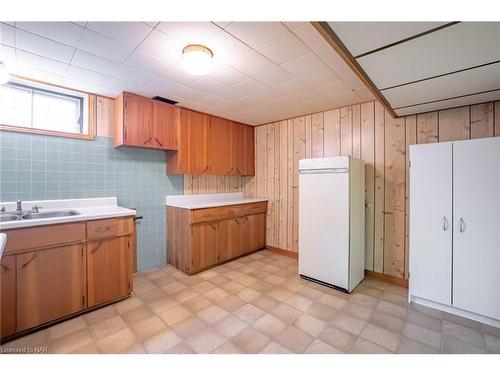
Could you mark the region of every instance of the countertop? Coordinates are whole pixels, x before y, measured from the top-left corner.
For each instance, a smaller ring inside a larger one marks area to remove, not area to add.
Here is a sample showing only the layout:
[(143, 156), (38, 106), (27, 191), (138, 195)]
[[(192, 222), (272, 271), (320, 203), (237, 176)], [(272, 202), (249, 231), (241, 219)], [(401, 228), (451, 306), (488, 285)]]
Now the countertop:
[[(23, 201), (22, 206), (23, 210), (30, 210), (35, 204), (41, 207), (38, 212), (65, 210), (71, 209), (79, 211), (81, 215), (37, 219), (9, 221), (0, 223), (0, 230), (12, 229), (26, 227), (81, 221), (83, 221), (115, 217), (135, 216), (136, 211), (118, 206), (116, 197), (109, 197), (105, 198), (74, 199), (56, 200), (34, 201)], [(16, 202), (1, 202), (0, 206), (4, 206), (7, 212), (15, 211), (16, 207)]]
[(267, 198), (257, 197), (246, 197), (243, 192), (238, 192), (234, 193), (204, 194), (182, 195), (178, 195), (166, 196), (166, 205), (169, 206), (190, 209), (197, 209), (222, 206), (262, 202), (267, 201)]

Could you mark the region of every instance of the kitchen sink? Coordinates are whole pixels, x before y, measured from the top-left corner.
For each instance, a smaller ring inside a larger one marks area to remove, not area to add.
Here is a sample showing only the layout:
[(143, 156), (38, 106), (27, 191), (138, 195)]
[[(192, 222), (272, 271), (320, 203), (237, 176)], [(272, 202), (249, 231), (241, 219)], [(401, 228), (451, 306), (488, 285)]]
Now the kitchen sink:
[(17, 220), (18, 218), (18, 216), (17, 215), (1, 214), (0, 217), (0, 222), (4, 222)]
[(49, 218), (58, 217), (62, 217), (80, 215), (80, 212), (79, 212), (75, 210), (65, 210), (63, 211), (50, 211), (42, 212), (34, 213), (36, 212), (26, 214), (22, 216), (22, 219), (26, 220), (37, 219)]

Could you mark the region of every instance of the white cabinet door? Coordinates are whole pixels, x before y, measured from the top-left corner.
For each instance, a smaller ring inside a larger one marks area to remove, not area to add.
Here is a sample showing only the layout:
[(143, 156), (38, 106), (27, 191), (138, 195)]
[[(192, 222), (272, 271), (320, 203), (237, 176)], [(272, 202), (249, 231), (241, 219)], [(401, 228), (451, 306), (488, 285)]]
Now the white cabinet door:
[(459, 308), (493, 318), (500, 319), (500, 138), (490, 138), (471, 141), (455, 142), (453, 147), (454, 177), (454, 240), (453, 263), (453, 305)]
[(410, 273), (409, 286), (411, 295), (448, 305), (451, 305), (452, 257), (452, 143), (429, 144), (410, 146), (410, 200), (409, 267)]

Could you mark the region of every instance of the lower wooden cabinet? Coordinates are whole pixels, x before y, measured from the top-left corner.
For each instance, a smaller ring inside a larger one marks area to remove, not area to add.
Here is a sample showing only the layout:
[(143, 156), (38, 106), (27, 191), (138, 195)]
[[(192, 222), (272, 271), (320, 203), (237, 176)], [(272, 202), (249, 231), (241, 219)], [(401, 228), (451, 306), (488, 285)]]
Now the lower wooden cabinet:
[(131, 287), (130, 283), (132, 266), (130, 263), (130, 236), (119, 237), (96, 241), (89, 241), (87, 244), (87, 271), (88, 307), (99, 305), (127, 295), (129, 294)]
[(84, 243), (24, 253), (17, 255), (17, 321), (16, 330), (21, 331), (76, 312), (85, 308), (85, 264)]
[(218, 261), (217, 257), (218, 239), (218, 222), (208, 222), (193, 224), (192, 227), (192, 248), (193, 270), (199, 270), (215, 265)]
[(266, 213), (260, 214), (247, 216), (243, 218), (244, 220), (242, 227), (243, 232), (246, 233), (246, 241), (243, 242), (243, 252), (247, 253), (248, 252), (265, 247), (266, 243)]
[(2, 256), (0, 264), (0, 291), (1, 295), (0, 306), (1, 308), (0, 313), (1, 321), (0, 332), (2, 337), (13, 334), (16, 330), (16, 255), (11, 255), (9, 256)]
[(240, 217), (238, 218), (233, 218), (219, 221), (219, 235), (218, 260), (221, 262), (240, 256), (244, 253), (243, 246), (243, 239), (244, 235), (241, 222), (245, 219)]

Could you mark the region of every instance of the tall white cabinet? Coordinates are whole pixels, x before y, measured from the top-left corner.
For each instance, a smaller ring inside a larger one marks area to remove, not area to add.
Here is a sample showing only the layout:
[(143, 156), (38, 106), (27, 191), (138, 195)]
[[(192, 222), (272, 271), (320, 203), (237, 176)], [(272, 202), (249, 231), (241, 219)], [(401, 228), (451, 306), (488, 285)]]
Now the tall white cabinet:
[(451, 312), (500, 327), (500, 137), (482, 139), (410, 146), (410, 203), (409, 264), (410, 268), (409, 297), (412, 301)]

